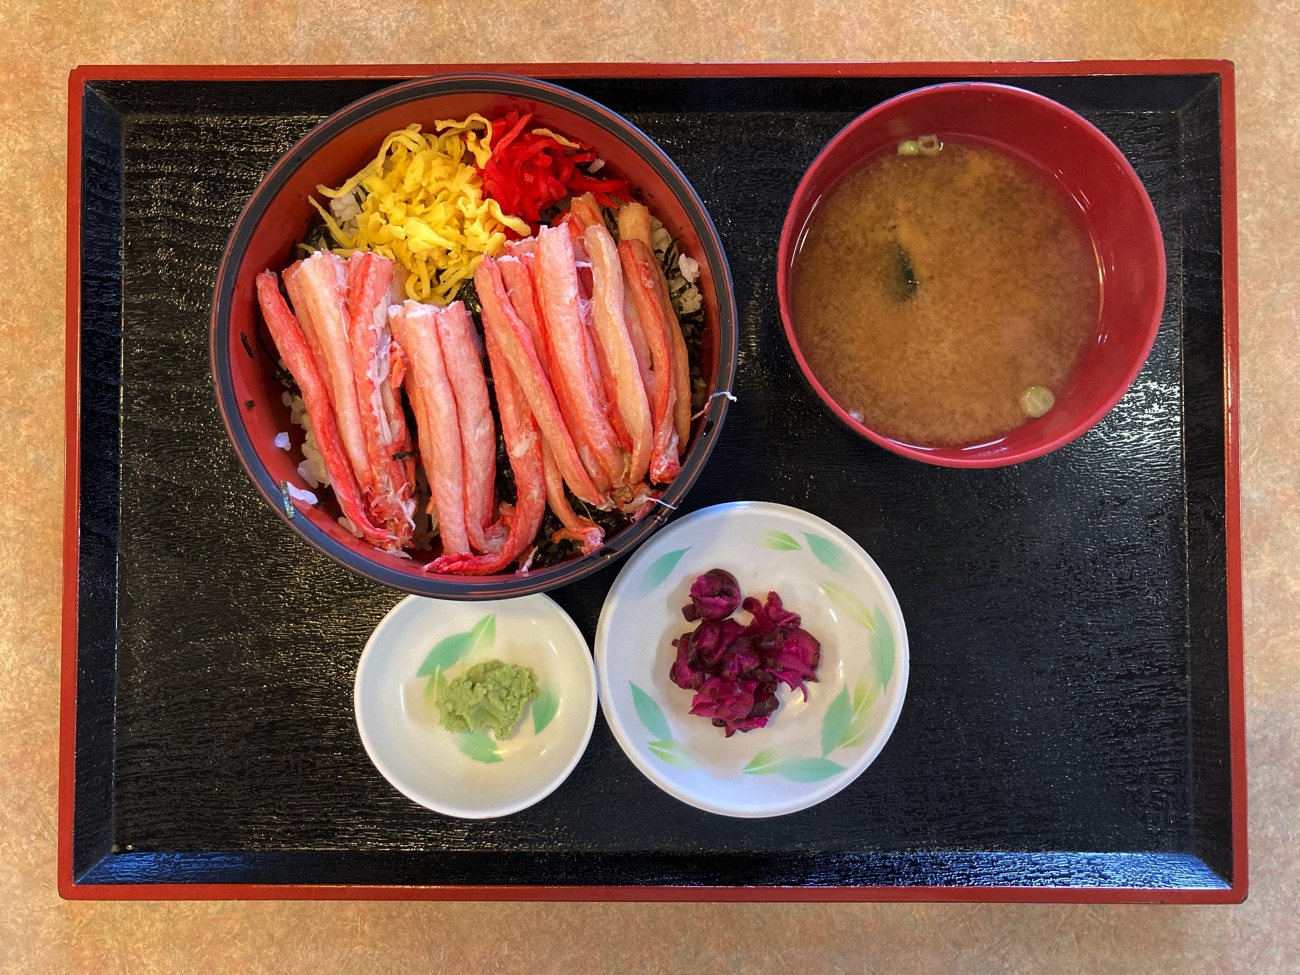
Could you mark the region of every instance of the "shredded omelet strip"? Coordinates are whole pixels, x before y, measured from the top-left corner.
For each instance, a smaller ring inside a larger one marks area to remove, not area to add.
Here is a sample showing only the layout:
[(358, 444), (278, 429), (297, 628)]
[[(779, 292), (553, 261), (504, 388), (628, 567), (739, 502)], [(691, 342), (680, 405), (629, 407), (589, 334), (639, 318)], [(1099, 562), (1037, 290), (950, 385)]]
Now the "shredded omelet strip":
[(472, 278), (483, 257), (497, 254), (506, 242), (506, 229), (525, 237), (532, 231), (526, 222), (503, 212), (495, 200), (486, 199), (476, 164), (482, 167), (491, 155), (492, 126), (487, 119), (474, 113), (463, 120), (437, 120), (434, 133), (423, 133), (418, 123), (388, 135), (373, 162), (337, 188), (316, 187), (323, 196), (333, 200), (361, 190), (360, 212), (341, 226), (327, 208), (311, 198), (337, 246), (335, 252), (345, 256), (357, 251), (370, 251), (392, 259), (408, 272), (404, 289), (410, 298), (444, 305), (452, 301), (464, 282)]

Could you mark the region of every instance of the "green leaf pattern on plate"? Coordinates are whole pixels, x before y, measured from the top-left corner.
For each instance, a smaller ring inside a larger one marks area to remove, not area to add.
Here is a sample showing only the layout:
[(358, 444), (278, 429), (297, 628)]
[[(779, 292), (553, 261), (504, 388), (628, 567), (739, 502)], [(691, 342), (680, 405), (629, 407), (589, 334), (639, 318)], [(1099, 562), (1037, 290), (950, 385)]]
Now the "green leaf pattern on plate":
[(873, 663), (877, 677), (882, 687), (887, 687), (894, 671), (896, 652), (895, 639), (890, 626), (882, 610), (877, 608), (874, 613), (874, 632), (870, 640)]
[(676, 566), (684, 554), (689, 550), (689, 547), (669, 552), (659, 557), (649, 566), (641, 580), (640, 587), (640, 594), (645, 595), (657, 588), (668, 576)]
[(751, 775), (778, 775), (788, 780), (803, 783), (809, 783), (824, 780), (845, 770), (843, 765), (823, 757), (782, 759), (777, 759), (775, 749), (765, 749), (745, 766), (744, 773)]
[(780, 762), (776, 773), (791, 781), (805, 783), (821, 781), (846, 770), (844, 766), (826, 758), (816, 757), (812, 758), (792, 759)]
[(465, 732), (456, 736), (457, 746), (459, 750), (473, 760), (484, 763), (493, 763), (502, 761), (501, 755), (497, 752), (495, 740), (488, 731)]
[(831, 602), (835, 606), (860, 625), (869, 630), (874, 630), (877, 625), (864, 601), (856, 593), (844, 586), (830, 581), (823, 581), (819, 586), (820, 590)]
[(849, 565), (848, 559), (839, 547), (824, 537), (810, 532), (803, 532), (805, 537), (814, 556), (824, 565), (833, 571), (841, 573), (845, 572)]
[(687, 752), (683, 743), (670, 739), (654, 740), (648, 742), (648, 747), (655, 756), (667, 764), (682, 768), (688, 768), (694, 765), (694, 761)]
[(473, 640), (473, 649), (489, 649), (494, 645), (496, 631), (495, 614), (488, 614), (475, 624), (471, 632)]
[(841, 745), (848, 732), (853, 715), (853, 709), (848, 689), (843, 687), (832, 701), (823, 718), (820, 741), (822, 758)]
[(773, 529), (765, 532), (760, 536), (759, 544), (767, 548), (780, 551), (800, 550), (801, 546), (792, 536), (782, 531)]
[(426, 683), (425, 688), (425, 699), (427, 703), (434, 703), (446, 688), (448, 683), (443, 671), (439, 668)]
[(635, 709), (640, 721), (653, 737), (646, 745), (653, 754), (667, 764), (682, 768), (692, 767), (695, 763), (688, 753), (684, 744), (671, 738), (670, 726), (662, 710), (650, 695), (633, 682), (629, 682)]
[(742, 770), (747, 774), (766, 775), (775, 773), (779, 764), (779, 754), (776, 748), (771, 748), (762, 749)]
[(495, 614), (486, 614), (470, 631), (454, 634), (439, 641), (425, 658), (416, 673), (417, 677), (431, 676), (438, 671), (444, 671), (472, 650), (491, 647), (495, 640)]
[(633, 682), (629, 682), (636, 712), (643, 725), (655, 739), (667, 740), (672, 738), (671, 730), (664, 714), (660, 707), (650, 695)]
[(449, 636), (439, 641), (429, 653), (417, 671), (417, 677), (429, 676), (438, 671), (445, 670), (461, 658), (469, 650), (473, 643), (472, 633), (464, 632)]
[(880, 694), (880, 685), (863, 674), (855, 685), (851, 700), (851, 719), (838, 747), (846, 749), (861, 745), (867, 738), (871, 709)]
[(556, 694), (550, 690), (542, 693), (531, 702), (534, 733), (539, 734), (544, 728), (548, 726), (558, 710), (559, 700)]

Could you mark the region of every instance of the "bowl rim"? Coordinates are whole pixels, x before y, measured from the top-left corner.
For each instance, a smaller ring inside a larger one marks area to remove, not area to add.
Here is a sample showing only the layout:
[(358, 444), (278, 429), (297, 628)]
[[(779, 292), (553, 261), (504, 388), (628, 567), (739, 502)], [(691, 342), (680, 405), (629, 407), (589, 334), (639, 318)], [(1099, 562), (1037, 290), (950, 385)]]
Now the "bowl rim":
[[(777, 291), (783, 332), (804, 378), (821, 401), (845, 426), (881, 447), (896, 454), (933, 465), (956, 468), (990, 468), (1008, 466), (1041, 457), (1078, 439), (1099, 423), (1127, 393), (1150, 354), (1161, 323), (1167, 291), (1167, 260), (1162, 231), (1149, 194), (1131, 163), (1109, 137), (1079, 113), (1048, 97), (1014, 85), (980, 81), (956, 81), (932, 84), (901, 93), (875, 105), (842, 127), (812, 160), (796, 188), (784, 220), (777, 253)], [(812, 210), (796, 225), (796, 211), (802, 207), (815, 176), (827, 166), (840, 146), (858, 130), (874, 123), (880, 115), (902, 104), (945, 96), (958, 90), (990, 93), (993, 97), (1023, 101), (1047, 109), (1091, 137), (1121, 169), (1130, 185), (1137, 190), (1140, 211), (1136, 216), (1155, 243), (1157, 295), (1150, 319), (1144, 325), (1143, 353), (1125, 370), (1123, 379), (1100, 405), (1062, 432), (1023, 449), (989, 456), (959, 454), (962, 448), (944, 447), (929, 448), (899, 442), (880, 434), (849, 414), (828, 392), (812, 371), (794, 334), (789, 298), (790, 263), (797, 237), (805, 232)]]
[(522, 599), (543, 600), (563, 628), (574, 639), (565, 643), (575, 656), (586, 661), (586, 667), (581, 669), (586, 673), (590, 690), (587, 703), (588, 712), (586, 724), (580, 743), (561, 771), (540, 789), (515, 802), (485, 811), (473, 811), (420, 794), (419, 790), (398, 779), (367, 736), (362, 718), (362, 676), (368, 660), (373, 662), (381, 633), (407, 604), (420, 600), (436, 603), (460, 602), (412, 593), (405, 596), (390, 609), (372, 632), (359, 657), (353, 683), (353, 716), (363, 748), (374, 767), (391, 786), (412, 801), (437, 813), (463, 819), (492, 819), (511, 815), (533, 806), (553, 793), (566, 781), (585, 753), (593, 734), (598, 706), (598, 679), (590, 649), (584, 636), (570, 615), (546, 593), (534, 593), (518, 599), (507, 597), (495, 601), (515, 603)]
[(738, 316), (732, 276), (718, 230), (696, 189), (662, 148), (630, 120), (590, 98), (558, 85), (524, 76), (487, 72), (455, 72), (419, 78), (388, 86), (352, 102), (319, 122), (293, 144), (258, 182), (233, 225), (217, 271), (209, 330), (210, 378), (230, 444), (255, 488), (293, 533), (333, 561), (372, 581), (412, 594), (447, 599), (476, 600), (528, 595), (564, 586), (595, 571), (639, 545), (661, 526), (699, 476), (716, 444), (729, 404), (728, 396), (712, 395), (705, 407), (698, 440), (683, 460), (681, 474), (666, 488), (657, 507), (623, 528), (599, 549), (547, 568), (503, 576), (459, 576), (410, 573), (385, 565), (378, 550), (372, 556), (352, 550), (309, 521), (286, 512), (281, 487), (255, 458), (258, 454), (243, 423), (231, 419), (242, 416), (229, 362), (230, 315), (244, 251), (269, 205), (291, 177), (323, 147), (354, 124), (394, 107), (440, 95), (477, 93), (529, 100), (585, 117), (633, 148), (653, 169), (686, 212), (709, 263), (718, 300), (718, 332), (717, 391), (731, 391), (737, 370)]

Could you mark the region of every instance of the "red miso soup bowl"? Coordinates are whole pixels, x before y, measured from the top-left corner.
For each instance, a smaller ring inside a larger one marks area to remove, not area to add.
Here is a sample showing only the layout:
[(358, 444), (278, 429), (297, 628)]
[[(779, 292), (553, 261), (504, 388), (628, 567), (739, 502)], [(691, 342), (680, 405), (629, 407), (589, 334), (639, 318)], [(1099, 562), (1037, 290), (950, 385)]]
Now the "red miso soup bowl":
[[(925, 462), (950, 467), (990, 467), (1010, 465), (1046, 454), (1080, 437), (1102, 419), (1127, 391), (1151, 351), (1163, 310), (1165, 291), (1165, 257), (1160, 228), (1152, 204), (1135, 171), (1117, 147), (1086, 119), (1050, 99), (1015, 87), (983, 83), (950, 83), (914, 90), (882, 103), (848, 124), (818, 155), (799, 184), (783, 226), (778, 255), (778, 294), (784, 330), (803, 374), (823, 401), (843, 423), (887, 450)], [(1040, 172), (1078, 207), (1081, 222), (1094, 248), (1101, 285), (1100, 308), (1094, 331), (1062, 388), (1055, 390), (1054, 408), (992, 441), (969, 446), (937, 447), (908, 443), (886, 436), (855, 418), (827, 392), (800, 349), (791, 301), (792, 271), (817, 204), (846, 176), (880, 153), (895, 153), (900, 142), (927, 134), (1001, 150)]]
[(341, 565), (375, 581), (411, 593), (454, 599), (492, 599), (554, 589), (594, 572), (651, 535), (695, 483), (717, 439), (727, 407), (727, 397), (712, 397), (694, 422), (678, 476), (663, 492), (662, 503), (606, 537), (603, 547), (552, 566), (478, 577), (430, 573), (424, 568), (432, 553), (413, 553), (409, 559), (387, 554), (351, 534), (339, 523), (340, 511), (330, 489), (313, 489), (320, 502), (314, 506), (286, 501), (284, 483), (305, 487), (297, 471), (302, 453), (276, 447), (277, 434), (288, 431), (295, 444), (301, 439), (282, 397), (286, 388), (276, 379), (278, 355), (259, 310), (254, 277), (266, 268), (279, 272), (297, 259), (296, 246), (318, 221), (308, 199), (319, 185), (338, 186), (373, 159), (387, 134), (418, 122), (428, 132), (436, 121), (479, 113), (491, 119), (511, 110), (533, 113), (535, 124), (590, 144), (607, 164), (601, 174), (625, 178), (686, 252), (698, 261), (705, 324), (697, 364), (708, 391), (730, 390), (736, 366), (737, 319), (731, 279), (719, 236), (697, 193), (665, 152), (630, 122), (588, 98), (556, 86), (521, 77), (470, 73), (432, 77), (396, 85), (357, 101), (320, 123), (292, 147), (260, 182), (237, 220), (218, 272), (210, 332), (211, 365), (218, 404), (235, 451), (259, 493), (293, 533)]

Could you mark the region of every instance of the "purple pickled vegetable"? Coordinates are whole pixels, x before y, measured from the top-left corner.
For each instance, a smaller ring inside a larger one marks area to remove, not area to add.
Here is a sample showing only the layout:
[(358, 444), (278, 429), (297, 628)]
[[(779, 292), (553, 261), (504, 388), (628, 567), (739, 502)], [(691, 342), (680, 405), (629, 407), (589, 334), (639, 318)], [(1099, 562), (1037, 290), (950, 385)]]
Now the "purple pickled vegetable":
[(722, 673), (727, 676), (745, 676), (754, 671), (758, 670), (763, 664), (756, 650), (740, 647), (741, 640), (749, 639), (742, 637), (732, 644), (729, 652), (722, 663)]
[(781, 646), (763, 654), (763, 666), (780, 682), (786, 683), (791, 690), (802, 690), (806, 701), (807, 690), (803, 685), (804, 681), (817, 682), (816, 669), (820, 662), (820, 643), (803, 629), (799, 628), (784, 632)]
[(707, 678), (696, 691), (690, 713), (723, 722), (727, 729), (727, 738), (734, 732), (733, 724), (746, 720), (754, 706), (757, 682), (717, 676)]
[(677, 649), (677, 655), (670, 671), (670, 679), (681, 688), (691, 690), (699, 686), (705, 680), (705, 673), (697, 667), (698, 655), (693, 648), (694, 632), (688, 632), (672, 642)]
[[(677, 652), (670, 670), (670, 679), (681, 688), (694, 691), (690, 713), (709, 719), (728, 736), (764, 727), (781, 704), (775, 691), (781, 682), (807, 696), (806, 682), (816, 682), (821, 656), (821, 643), (801, 626), (801, 617), (785, 608), (778, 593), (769, 591), (764, 602), (754, 597), (743, 598), (736, 579), (727, 571), (715, 568), (697, 578), (690, 588), (692, 602), (683, 608), (684, 618), (699, 625), (672, 642)], [(730, 617), (741, 605), (753, 617), (745, 626)]]
[(785, 610), (780, 597), (776, 592), (769, 592), (764, 606), (764, 610), (768, 618), (777, 626), (788, 628), (798, 628), (801, 624), (801, 619), (799, 615)]
[(691, 610), (695, 613), (695, 618), (718, 621), (730, 617), (741, 604), (741, 594), (738, 582), (732, 574), (722, 569), (715, 568), (698, 577), (690, 588), (691, 607), (682, 609), (688, 621), (692, 621)]

